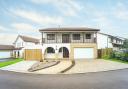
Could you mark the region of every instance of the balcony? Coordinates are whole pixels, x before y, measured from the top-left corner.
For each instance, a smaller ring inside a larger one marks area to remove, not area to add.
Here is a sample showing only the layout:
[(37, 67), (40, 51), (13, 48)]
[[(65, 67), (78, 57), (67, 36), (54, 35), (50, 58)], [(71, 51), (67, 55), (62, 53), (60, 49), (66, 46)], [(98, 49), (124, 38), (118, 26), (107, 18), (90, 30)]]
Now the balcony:
[(48, 43), (46, 44), (55, 43), (96, 43), (96, 38), (88, 39), (82, 39), (82, 38), (79, 40), (74, 40), (70, 38), (68, 39), (58, 39), (52, 40), (48, 40), (45, 38), (43, 38), (42, 41), (42, 43)]

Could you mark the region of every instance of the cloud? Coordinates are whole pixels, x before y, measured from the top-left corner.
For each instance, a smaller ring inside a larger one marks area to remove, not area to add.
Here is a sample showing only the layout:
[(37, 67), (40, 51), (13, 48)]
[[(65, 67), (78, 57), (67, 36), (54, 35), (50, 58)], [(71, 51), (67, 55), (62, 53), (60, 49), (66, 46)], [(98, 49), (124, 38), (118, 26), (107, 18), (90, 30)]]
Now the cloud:
[(116, 7), (115, 8), (113, 12), (114, 14), (113, 15), (119, 19), (124, 20), (128, 20), (128, 9), (127, 5), (123, 4), (125, 3), (118, 2)]
[(8, 45), (12, 44), (15, 40), (17, 36), (17, 34), (4, 33), (0, 33), (0, 44), (8, 44)]
[(5, 32), (9, 29), (5, 27), (0, 25), (0, 32)]
[(4, 31), (5, 28), (2, 26), (0, 26), (0, 31)]
[[(38, 29), (36, 29), (33, 25), (26, 23), (12, 23), (10, 27), (10, 28), (2, 26), (0, 26), (0, 44), (11, 44), (15, 41), (16, 37), (20, 34), (21, 35), (26, 35), (32, 37), (30, 36), (34, 37), (41, 38), (39, 33)], [(1, 31), (2, 28), (3, 31)]]
[(37, 31), (33, 28), (36, 28), (30, 24), (26, 23), (12, 23), (11, 26), (16, 30), (22, 32), (34, 32)]
[(54, 24), (59, 24), (63, 22), (63, 18), (58, 16), (59, 17), (54, 16), (51, 16), (39, 14), (39, 12), (30, 11), (19, 9), (15, 10), (11, 10), (11, 12), (15, 14), (15, 15), (23, 18), (31, 21), (35, 23), (43, 25), (41, 24), (45, 25)]
[(39, 4), (48, 4), (52, 5), (62, 13), (63, 15), (68, 16), (77, 16), (79, 11), (82, 10), (83, 6), (81, 5), (79, 5), (81, 4), (77, 2), (79, 1), (73, 0), (30, 0), (34, 3)]

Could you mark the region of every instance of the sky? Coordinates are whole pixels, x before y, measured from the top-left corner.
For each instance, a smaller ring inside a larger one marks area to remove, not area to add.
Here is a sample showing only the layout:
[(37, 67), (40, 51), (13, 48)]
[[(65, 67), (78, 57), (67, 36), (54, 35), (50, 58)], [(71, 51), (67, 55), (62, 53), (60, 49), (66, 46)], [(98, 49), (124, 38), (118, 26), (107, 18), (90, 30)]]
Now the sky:
[(104, 33), (123, 37), (128, 38), (128, 0), (0, 0), (0, 44), (12, 44), (15, 40), (18, 34), (23, 35), (25, 35), (40, 38), (41, 36), (39, 29), (41, 29), (49, 27), (84, 27), (95, 28), (100, 29), (102, 33)]

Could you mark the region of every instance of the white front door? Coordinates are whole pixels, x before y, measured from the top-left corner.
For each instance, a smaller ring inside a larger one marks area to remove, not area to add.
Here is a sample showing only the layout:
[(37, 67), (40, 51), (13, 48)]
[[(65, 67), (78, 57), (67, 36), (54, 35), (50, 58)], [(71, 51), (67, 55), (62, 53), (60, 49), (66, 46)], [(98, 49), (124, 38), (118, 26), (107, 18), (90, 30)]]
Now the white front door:
[(94, 58), (94, 52), (93, 48), (74, 48), (74, 59), (90, 59)]

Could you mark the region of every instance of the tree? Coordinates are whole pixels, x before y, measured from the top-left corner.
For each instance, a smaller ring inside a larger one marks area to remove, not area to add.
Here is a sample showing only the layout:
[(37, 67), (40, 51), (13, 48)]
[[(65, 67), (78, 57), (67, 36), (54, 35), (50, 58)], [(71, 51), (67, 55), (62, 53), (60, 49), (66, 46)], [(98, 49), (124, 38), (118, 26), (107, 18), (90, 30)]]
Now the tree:
[(128, 49), (128, 39), (126, 39), (123, 44), (123, 48)]

